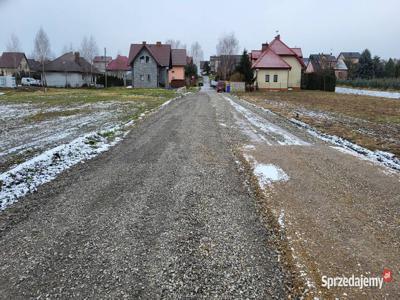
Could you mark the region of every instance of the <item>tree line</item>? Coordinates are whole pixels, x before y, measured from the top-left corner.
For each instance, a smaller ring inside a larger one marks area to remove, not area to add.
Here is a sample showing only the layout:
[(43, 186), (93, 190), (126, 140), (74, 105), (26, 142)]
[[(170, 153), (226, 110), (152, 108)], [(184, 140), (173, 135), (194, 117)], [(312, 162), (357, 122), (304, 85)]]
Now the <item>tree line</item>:
[(345, 63), (348, 68), (348, 79), (365, 79), (388, 78), (400, 78), (400, 60), (391, 58), (387, 60), (382, 59), (376, 55), (372, 57), (371, 52), (366, 48), (362, 53), (359, 60), (358, 64), (354, 64), (349, 60), (345, 60)]

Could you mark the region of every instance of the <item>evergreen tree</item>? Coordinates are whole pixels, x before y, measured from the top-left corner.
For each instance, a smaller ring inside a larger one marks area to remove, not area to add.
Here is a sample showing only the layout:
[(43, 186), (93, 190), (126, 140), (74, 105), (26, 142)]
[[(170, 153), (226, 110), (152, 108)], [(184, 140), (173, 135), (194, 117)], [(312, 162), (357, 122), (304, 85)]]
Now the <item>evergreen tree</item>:
[(384, 77), (384, 64), (378, 55), (373, 57), (373, 61), (374, 77), (376, 78), (380, 78)]
[(197, 69), (197, 66), (194, 64), (192, 63), (185, 66), (185, 76), (189, 78), (195, 77), (196, 79), (198, 75)]
[(359, 68), (358, 73), (359, 77), (364, 79), (368, 79), (372, 78), (374, 74), (373, 63), (370, 51), (367, 49), (365, 49), (362, 53), (360, 58), (359, 61)]
[(395, 77), (396, 69), (395, 63), (394, 62), (392, 58), (390, 58), (386, 64), (385, 67), (385, 77), (391, 78)]
[(252, 68), (251, 63), (247, 50), (244, 50), (239, 64), (237, 68), (237, 72), (238, 72), (242, 75), (244, 80), (247, 85), (251, 85), (253, 83), (254, 79), (254, 74)]
[(400, 60), (398, 60), (396, 65), (396, 69), (395, 76), (396, 78), (400, 78)]
[(204, 67), (203, 72), (207, 75), (209, 75), (211, 70), (210, 66), (208, 61), (204, 63)]
[(353, 63), (351, 59), (345, 59), (344, 61), (348, 69), (348, 79), (354, 79), (358, 77), (359, 64), (357, 63)]

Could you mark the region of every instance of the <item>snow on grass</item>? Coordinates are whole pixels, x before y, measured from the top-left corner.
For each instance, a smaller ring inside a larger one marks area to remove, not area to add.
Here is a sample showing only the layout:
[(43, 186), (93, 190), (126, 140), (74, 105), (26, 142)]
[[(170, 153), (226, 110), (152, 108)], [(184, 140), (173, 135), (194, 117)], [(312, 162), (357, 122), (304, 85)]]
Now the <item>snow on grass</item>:
[(290, 133), (284, 129), (274, 124), (259, 116), (242, 106), (233, 101), (229, 97), (223, 96), (235, 109), (236, 111), (240, 113), (246, 118), (249, 123), (264, 133), (271, 135), (271, 134), (277, 137), (276, 142), (281, 145), (309, 145), (307, 142), (303, 141), (297, 137)]
[[(82, 161), (90, 159), (107, 150), (122, 139), (123, 132), (121, 127), (111, 128), (110, 132), (91, 133), (75, 139), (69, 143), (60, 145), (41, 154), (31, 159), (0, 175), (1, 190), (0, 191), (0, 210), (3, 210), (13, 203), (19, 198), (24, 196), (29, 193), (36, 191), (39, 186), (56, 178), (58, 174)], [(111, 140), (105, 136), (111, 132), (118, 137)]]
[(400, 160), (396, 158), (394, 154), (388, 152), (378, 151), (372, 151), (351, 142), (340, 137), (332, 135), (325, 134), (320, 132), (314, 128), (307, 124), (298, 120), (294, 119), (290, 119), (291, 122), (298, 126), (306, 129), (309, 134), (320, 139), (324, 141), (335, 145), (334, 149), (339, 150), (342, 152), (367, 160), (385, 167), (395, 170), (400, 171)]
[(282, 209), (278, 218), (278, 222), (281, 228), (281, 229), (285, 229), (285, 213), (283, 209)]
[[(108, 150), (122, 140), (129, 132), (130, 127), (136, 123), (132, 120), (122, 125), (110, 126), (99, 132), (94, 132), (88, 133), (69, 142), (58, 146), (46, 151), (39, 155), (1, 174), (0, 175), (0, 212), (12, 204), (18, 201), (18, 199), (28, 194), (36, 191), (40, 185), (47, 183), (55, 179), (59, 174), (77, 164), (90, 159)], [(153, 113), (162, 107), (160, 107), (149, 112)], [(164, 103), (163, 108), (172, 101), (171, 100), (166, 104)]]
[(363, 95), (377, 97), (381, 97), (395, 99), (400, 99), (400, 92), (390, 92), (386, 91), (370, 90), (359, 89), (351, 88), (340, 87), (336, 87), (335, 92), (341, 94), (350, 94)]

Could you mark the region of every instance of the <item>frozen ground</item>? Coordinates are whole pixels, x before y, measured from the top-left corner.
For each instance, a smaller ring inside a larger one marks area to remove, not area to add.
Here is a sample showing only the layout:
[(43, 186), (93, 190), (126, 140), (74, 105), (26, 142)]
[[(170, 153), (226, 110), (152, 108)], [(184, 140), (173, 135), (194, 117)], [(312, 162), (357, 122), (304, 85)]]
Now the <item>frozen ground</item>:
[[(137, 118), (141, 119), (150, 111), (145, 102), (137, 101), (107, 101), (105, 102), (60, 104), (60, 105), (41, 103), (10, 103), (0, 102), (0, 211), (5, 209), (19, 198), (35, 190), (41, 185), (52, 180), (61, 172), (80, 162), (91, 158), (107, 150), (118, 142), (127, 134), (134, 123), (133, 119)], [(169, 104), (172, 99), (162, 103), (161, 108)]]
[(364, 95), (376, 97), (380, 97), (396, 99), (400, 99), (400, 92), (394, 92), (382, 91), (374, 90), (358, 89), (354, 88), (336, 87), (335, 93), (345, 94), (349, 94)]

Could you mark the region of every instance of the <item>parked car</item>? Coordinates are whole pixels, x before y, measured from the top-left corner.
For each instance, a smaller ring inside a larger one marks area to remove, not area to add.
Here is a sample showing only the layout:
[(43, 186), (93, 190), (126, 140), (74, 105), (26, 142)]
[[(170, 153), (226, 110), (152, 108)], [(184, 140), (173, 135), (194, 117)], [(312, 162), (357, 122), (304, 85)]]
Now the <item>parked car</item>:
[(218, 81), (216, 88), (217, 92), (225, 92), (225, 82), (223, 81)]
[(27, 77), (25, 77), (21, 79), (21, 85), (24, 86), (40, 86), (41, 84), (40, 80), (37, 80), (33, 78)]

